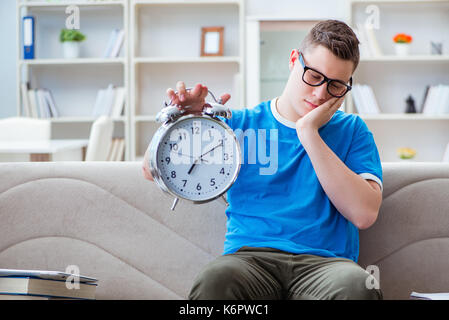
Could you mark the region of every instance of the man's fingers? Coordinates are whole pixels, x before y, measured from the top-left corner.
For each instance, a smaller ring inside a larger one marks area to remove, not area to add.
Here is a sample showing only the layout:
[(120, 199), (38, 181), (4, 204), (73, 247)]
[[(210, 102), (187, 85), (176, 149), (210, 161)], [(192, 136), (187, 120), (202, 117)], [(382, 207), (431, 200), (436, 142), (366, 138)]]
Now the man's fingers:
[(170, 100), (172, 105), (177, 104), (179, 104), (179, 100), (178, 97), (175, 92), (172, 88), (168, 88), (170, 89), (167, 89), (167, 96), (169, 100)]
[(200, 84), (196, 84), (194, 88), (190, 91), (190, 96), (191, 94), (192, 98), (196, 98), (200, 96), (202, 92), (202, 85)]
[(182, 81), (178, 81), (176, 86), (178, 93), (179, 98), (181, 102), (185, 101), (186, 99), (186, 92), (185, 83)]
[(221, 95), (220, 99), (222, 100), (222, 104), (225, 104), (231, 97), (231, 95), (227, 93), (222, 95)]
[(332, 106), (332, 108), (337, 109), (339, 109), (341, 106), (344, 99), (344, 97), (340, 97), (339, 99), (338, 97)]
[(200, 97), (201, 99), (205, 99), (207, 97), (208, 93), (208, 88), (206, 86), (202, 86)]

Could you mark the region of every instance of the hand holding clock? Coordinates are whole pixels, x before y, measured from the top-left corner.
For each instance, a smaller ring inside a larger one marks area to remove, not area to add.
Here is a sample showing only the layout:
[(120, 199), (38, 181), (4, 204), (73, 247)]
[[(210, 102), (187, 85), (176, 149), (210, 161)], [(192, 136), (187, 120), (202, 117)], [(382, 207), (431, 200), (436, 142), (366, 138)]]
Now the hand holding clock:
[[(205, 99), (208, 94), (208, 88), (200, 84), (196, 84), (192, 90), (186, 90), (185, 84), (183, 81), (179, 81), (176, 86), (177, 94), (171, 87), (167, 91), (167, 95), (171, 102), (171, 105), (176, 105), (180, 109), (185, 109), (189, 113), (194, 113), (201, 112), (203, 108), (206, 103)], [(231, 98), (230, 94), (226, 93), (220, 96), (220, 98), (223, 105)]]
[[(185, 109), (187, 114), (190, 113), (196, 113), (202, 111), (206, 103), (205, 99), (208, 94), (208, 88), (200, 84), (196, 84), (192, 90), (186, 90), (185, 83), (182, 81), (178, 81), (176, 85), (177, 94), (172, 88), (167, 89), (167, 95), (170, 100), (172, 105), (176, 105), (180, 109)], [(149, 163), (149, 153), (148, 149), (145, 153), (143, 162), (142, 167), (144, 178), (153, 182), (153, 178), (150, 172)], [(226, 93), (220, 96), (220, 98), (223, 105), (231, 98), (230, 94)]]

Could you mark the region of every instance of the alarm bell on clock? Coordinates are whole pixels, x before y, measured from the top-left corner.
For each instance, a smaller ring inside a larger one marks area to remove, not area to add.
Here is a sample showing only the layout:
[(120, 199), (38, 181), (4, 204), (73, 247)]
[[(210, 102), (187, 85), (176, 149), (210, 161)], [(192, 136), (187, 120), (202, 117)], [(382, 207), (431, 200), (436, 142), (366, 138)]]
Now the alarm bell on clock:
[(175, 209), (179, 199), (184, 199), (197, 204), (205, 203), (221, 197), (227, 203), (224, 194), (230, 188), (237, 178), (241, 163), (241, 152), (239, 143), (232, 129), (220, 117), (231, 118), (232, 114), (230, 110), (222, 104), (221, 100), (217, 101), (211, 92), (209, 91), (215, 102), (205, 104), (202, 112), (192, 114), (187, 113), (188, 106), (181, 110), (170, 103), (164, 103), (164, 108), (157, 114), (156, 119), (161, 125), (151, 140), (149, 147), (149, 167), (154, 180), (161, 190), (175, 197), (171, 210)]

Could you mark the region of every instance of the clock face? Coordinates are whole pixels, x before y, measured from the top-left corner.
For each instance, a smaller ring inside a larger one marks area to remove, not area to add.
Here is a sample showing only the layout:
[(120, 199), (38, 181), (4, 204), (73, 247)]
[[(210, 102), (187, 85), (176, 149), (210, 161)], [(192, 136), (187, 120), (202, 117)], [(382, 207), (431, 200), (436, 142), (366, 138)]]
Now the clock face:
[(230, 187), (237, 177), (240, 166), (240, 149), (237, 141), (231, 129), (224, 123), (204, 117), (191, 117), (180, 120), (170, 127), (161, 140), (157, 152), (156, 159), (160, 177), (168, 189), (177, 196), (194, 201), (203, 201), (212, 199), (222, 194)]

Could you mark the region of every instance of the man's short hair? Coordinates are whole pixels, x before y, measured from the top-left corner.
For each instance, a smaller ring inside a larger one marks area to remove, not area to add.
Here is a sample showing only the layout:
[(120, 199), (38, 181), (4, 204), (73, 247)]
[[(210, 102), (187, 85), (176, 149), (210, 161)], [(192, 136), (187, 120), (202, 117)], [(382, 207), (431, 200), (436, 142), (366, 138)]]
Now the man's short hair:
[(318, 45), (322, 45), (331, 51), (336, 56), (344, 60), (351, 60), (354, 64), (354, 72), (358, 65), (360, 56), (359, 49), (359, 41), (353, 30), (344, 22), (336, 20), (326, 20), (318, 23), (313, 27), (301, 43), (300, 50), (303, 52), (310, 48), (314, 48)]

